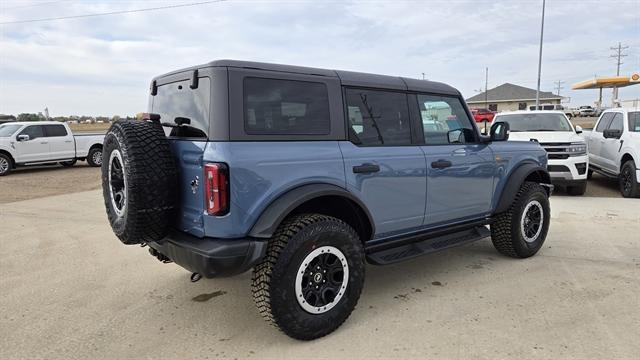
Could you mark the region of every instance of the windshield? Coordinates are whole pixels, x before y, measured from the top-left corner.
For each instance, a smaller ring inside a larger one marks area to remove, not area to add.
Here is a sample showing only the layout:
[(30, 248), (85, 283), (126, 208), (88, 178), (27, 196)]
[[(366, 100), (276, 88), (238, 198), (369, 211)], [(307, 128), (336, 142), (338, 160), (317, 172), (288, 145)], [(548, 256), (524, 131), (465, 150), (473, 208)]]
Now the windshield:
[(573, 131), (571, 125), (563, 114), (549, 113), (534, 113), (530, 114), (515, 114), (499, 116), (498, 121), (508, 122), (510, 126), (510, 131), (514, 132), (533, 131)]
[(9, 137), (15, 133), (21, 126), (20, 124), (3, 124), (5, 125), (0, 125), (0, 137)]

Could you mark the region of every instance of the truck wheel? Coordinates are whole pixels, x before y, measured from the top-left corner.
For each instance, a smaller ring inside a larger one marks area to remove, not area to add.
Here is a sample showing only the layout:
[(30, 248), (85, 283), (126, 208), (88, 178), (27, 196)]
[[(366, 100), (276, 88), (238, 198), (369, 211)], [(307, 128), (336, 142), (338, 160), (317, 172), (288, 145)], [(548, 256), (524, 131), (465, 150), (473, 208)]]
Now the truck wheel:
[(640, 186), (637, 181), (636, 174), (636, 168), (635, 164), (633, 160), (628, 160), (623, 164), (621, 172), (619, 178), (619, 183), (621, 194), (626, 198), (635, 198), (640, 197)]
[(108, 218), (115, 235), (125, 244), (145, 243), (151, 241), (158, 241), (166, 236), (174, 220), (172, 215), (176, 200), (177, 172), (169, 145), (161, 126), (155, 123), (138, 121), (117, 121), (111, 127), (104, 138), (104, 160), (101, 165), (103, 196)]
[(357, 304), (364, 282), (365, 271), (363, 247), (357, 234), (349, 225), (338, 219), (328, 216), (316, 214), (305, 214), (295, 216), (283, 222), (270, 241), (264, 259), (254, 268), (252, 282), (253, 298), (261, 314), (266, 320), (292, 338), (303, 340), (312, 340), (326, 335), (337, 329), (349, 316)]
[(0, 153), (0, 176), (4, 176), (9, 174), (11, 172), (12, 166), (12, 159), (8, 156), (4, 154)]
[(91, 148), (87, 156), (87, 161), (90, 166), (95, 167), (100, 167), (102, 164), (103, 153), (103, 149), (99, 147), (93, 147), (95, 148)]
[(60, 162), (60, 166), (61, 165), (65, 167), (71, 167), (75, 165), (77, 161), (76, 159), (72, 160), (63, 162)]
[(511, 206), (507, 211), (496, 216), (495, 220), (491, 225), (491, 237), (495, 248), (502, 254), (516, 258), (527, 258), (537, 253), (545, 241), (549, 227), (550, 209), (547, 192), (541, 185), (533, 182), (525, 182), (518, 192)]
[(587, 186), (587, 182), (583, 181), (578, 185), (567, 186), (567, 193), (572, 196), (580, 196), (585, 194)]

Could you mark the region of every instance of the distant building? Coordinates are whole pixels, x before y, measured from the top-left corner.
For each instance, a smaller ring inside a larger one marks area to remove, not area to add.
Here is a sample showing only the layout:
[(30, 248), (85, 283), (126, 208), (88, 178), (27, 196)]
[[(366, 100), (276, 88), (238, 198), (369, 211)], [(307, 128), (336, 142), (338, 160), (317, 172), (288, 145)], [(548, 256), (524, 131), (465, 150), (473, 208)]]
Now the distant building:
[[(486, 92), (486, 99), (484, 92), (471, 97), (466, 100), (470, 108), (487, 108), (490, 110), (499, 112), (506, 111), (527, 110), (531, 104), (535, 106), (536, 100), (536, 90), (508, 83), (505, 83)], [(561, 104), (562, 97), (549, 92), (545, 92), (541, 91), (539, 95), (540, 104)]]

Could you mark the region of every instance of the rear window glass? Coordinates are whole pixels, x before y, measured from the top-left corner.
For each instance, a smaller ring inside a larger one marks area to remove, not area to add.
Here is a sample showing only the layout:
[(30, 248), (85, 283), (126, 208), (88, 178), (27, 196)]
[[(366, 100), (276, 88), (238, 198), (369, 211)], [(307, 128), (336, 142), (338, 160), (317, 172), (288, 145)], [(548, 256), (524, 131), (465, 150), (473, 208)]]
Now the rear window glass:
[(630, 112), (628, 113), (629, 131), (634, 132), (640, 132), (640, 112)]
[(48, 137), (62, 137), (67, 136), (67, 132), (64, 126), (62, 125), (44, 125), (47, 136)]
[[(207, 77), (201, 77), (198, 82), (198, 86), (195, 90), (190, 88), (190, 80), (175, 82), (158, 86), (157, 95), (152, 97), (152, 107), (151, 112), (161, 115), (161, 122), (173, 123), (177, 117), (189, 118), (190, 124), (184, 130), (181, 136), (186, 137), (207, 137), (209, 129), (210, 87), (210, 79)], [(166, 135), (177, 136), (171, 128), (165, 127)]]
[(330, 133), (330, 122), (328, 93), (326, 85), (322, 83), (299, 81), (258, 78), (245, 78), (244, 83), (244, 126), (247, 134), (258, 135), (325, 135)]

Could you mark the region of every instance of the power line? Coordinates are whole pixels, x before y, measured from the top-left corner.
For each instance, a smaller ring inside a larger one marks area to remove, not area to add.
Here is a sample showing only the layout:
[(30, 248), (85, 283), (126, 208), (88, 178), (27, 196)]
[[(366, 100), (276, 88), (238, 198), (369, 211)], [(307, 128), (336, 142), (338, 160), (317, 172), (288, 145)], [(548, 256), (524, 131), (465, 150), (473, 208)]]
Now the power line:
[(58, 3), (72, 1), (70, 0), (58, 0), (57, 1), (53, 1), (41, 2), (27, 5), (23, 5), (8, 7), (4, 7), (0, 9), (4, 10), (9, 10), (26, 8), (33, 7), (48, 5), (54, 4)]
[(60, 20), (74, 19), (92, 17), (112, 15), (142, 12), (176, 8), (185, 7), (189, 7), (213, 3), (225, 2), (229, 0), (211, 0), (209, 1), (205, 1), (183, 4), (172, 5), (156, 7), (127, 10), (116, 11), (100, 13), (87, 14), (57, 17), (35, 19), (0, 22), (0, 25), (15, 24), (27, 23), (42, 22)]

